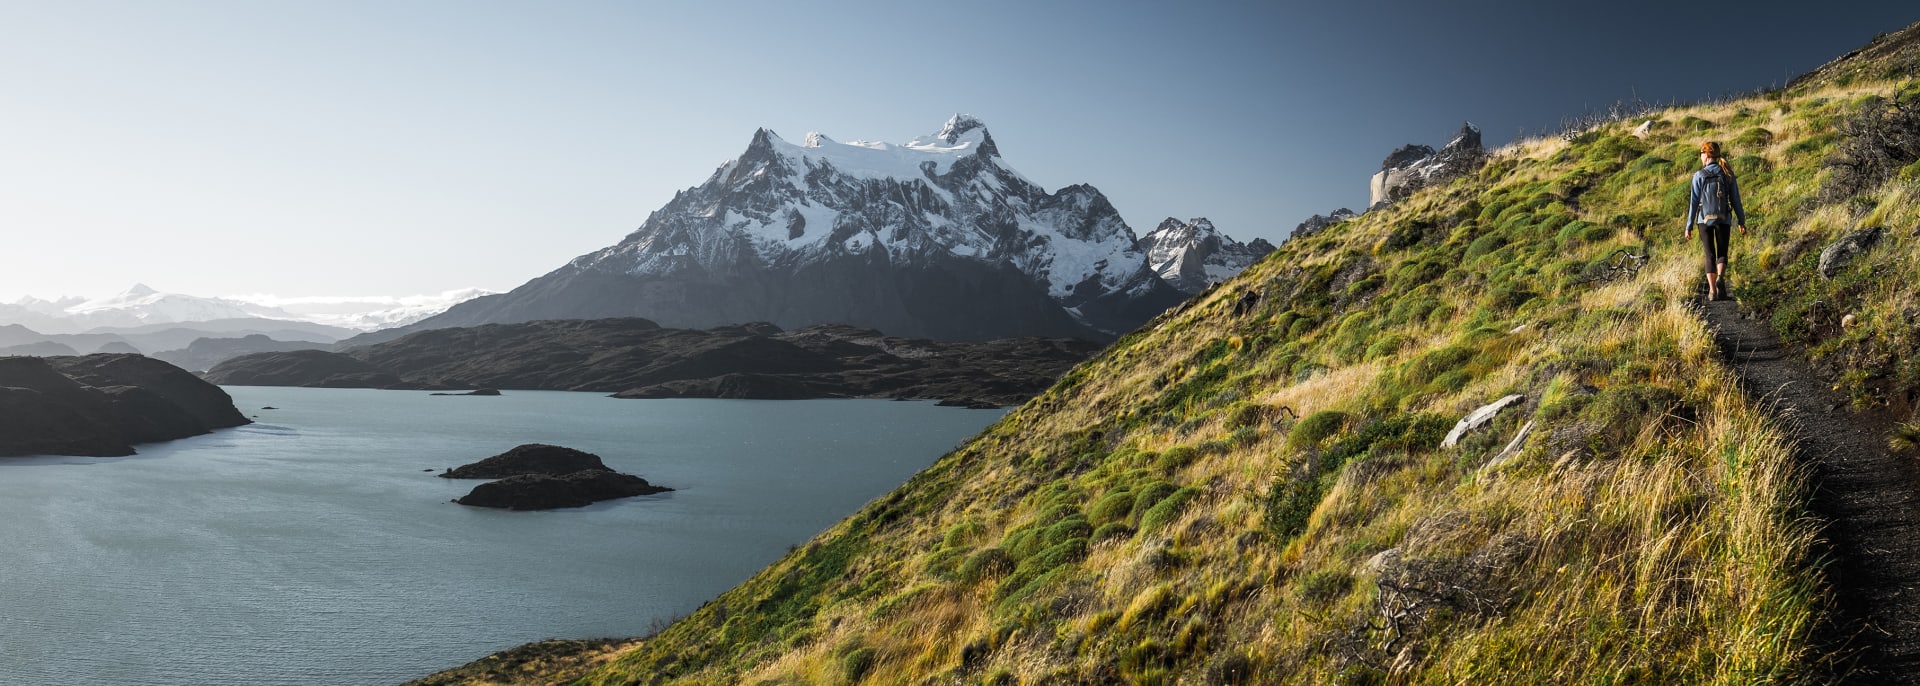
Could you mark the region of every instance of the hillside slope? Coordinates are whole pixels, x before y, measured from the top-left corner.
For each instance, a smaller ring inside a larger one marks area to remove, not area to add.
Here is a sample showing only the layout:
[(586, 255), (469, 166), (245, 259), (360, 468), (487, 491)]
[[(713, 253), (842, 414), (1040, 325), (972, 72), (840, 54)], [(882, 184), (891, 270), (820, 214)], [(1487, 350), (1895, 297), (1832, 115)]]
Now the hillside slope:
[[(1780, 427), (1739, 389), (1692, 306), (1700, 288), (1698, 248), (1679, 238), (1688, 178), (1701, 139), (1725, 141), (1747, 198), (1753, 236), (1734, 239), (1734, 294), (1840, 383), (1855, 383), (1858, 410), (1909, 416), (1920, 381), (1914, 225), (1920, 222), (1920, 162), (1851, 189), (1834, 182), (1862, 127), (1920, 96), (1906, 78), (1917, 24), (1781, 92), (1658, 112), (1641, 136), (1639, 119), (1497, 150), (1480, 172), (1291, 242), (1242, 274), (1120, 340), (962, 448), (691, 615), (621, 650), (582, 656), (585, 683), (1739, 683), (1828, 680), (1850, 665), (1824, 637), (1827, 588), (1806, 503), (1806, 477)], [(512, 665), (496, 661), (438, 678), (540, 682), (577, 676), (546, 650)], [(1893, 227), (1855, 260), (1818, 277), (1820, 249), (1859, 227)], [(1442, 439), (1469, 411), (1516, 394), (1519, 400), (1451, 447)], [(1638, 273), (1610, 271), (1621, 250), (1653, 254)]]

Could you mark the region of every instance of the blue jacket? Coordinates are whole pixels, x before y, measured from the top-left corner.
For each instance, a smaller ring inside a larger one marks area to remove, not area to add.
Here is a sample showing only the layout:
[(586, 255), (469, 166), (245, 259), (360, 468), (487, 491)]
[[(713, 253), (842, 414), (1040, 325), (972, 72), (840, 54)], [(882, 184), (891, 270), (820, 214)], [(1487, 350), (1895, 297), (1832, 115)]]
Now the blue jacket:
[(1701, 215), (1701, 197), (1705, 178), (1709, 170), (1721, 173), (1729, 202), (1738, 224), (1744, 226), (1744, 210), (1736, 179), (1733, 175), (1722, 172), (1717, 163), (1709, 163), (1706, 167), (1696, 171), (1692, 178), (1690, 195), (1688, 204), (1689, 212), (1686, 227), (1690, 231), (1696, 224)]

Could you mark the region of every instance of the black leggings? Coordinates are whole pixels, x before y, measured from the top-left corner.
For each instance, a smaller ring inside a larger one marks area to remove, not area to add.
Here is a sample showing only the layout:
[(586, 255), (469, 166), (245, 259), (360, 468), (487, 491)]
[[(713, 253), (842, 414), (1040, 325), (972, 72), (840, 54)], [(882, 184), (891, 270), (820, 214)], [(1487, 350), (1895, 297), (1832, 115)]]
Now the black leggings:
[(1723, 263), (1728, 261), (1730, 239), (1732, 226), (1727, 224), (1701, 224), (1697, 226), (1704, 254), (1704, 263), (1705, 271), (1711, 273), (1716, 271), (1716, 262)]

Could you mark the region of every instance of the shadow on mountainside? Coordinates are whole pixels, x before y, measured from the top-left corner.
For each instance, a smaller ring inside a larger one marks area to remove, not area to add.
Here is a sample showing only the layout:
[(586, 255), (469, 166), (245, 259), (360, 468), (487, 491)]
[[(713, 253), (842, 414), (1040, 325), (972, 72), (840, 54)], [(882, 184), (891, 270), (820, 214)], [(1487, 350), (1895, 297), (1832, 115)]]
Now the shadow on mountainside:
[(1885, 439), (1894, 422), (1879, 413), (1855, 413), (1801, 359), (1786, 348), (1765, 322), (1742, 313), (1733, 301), (1699, 302), (1700, 313), (1713, 330), (1716, 343), (1748, 393), (1779, 419), (1795, 441), (1795, 456), (1812, 477), (1812, 507), (1822, 519), (1831, 563), (1827, 572), (1834, 594), (1835, 623), (1832, 641), (1854, 668), (1849, 683), (1920, 683), (1920, 478), (1913, 460), (1889, 451)]

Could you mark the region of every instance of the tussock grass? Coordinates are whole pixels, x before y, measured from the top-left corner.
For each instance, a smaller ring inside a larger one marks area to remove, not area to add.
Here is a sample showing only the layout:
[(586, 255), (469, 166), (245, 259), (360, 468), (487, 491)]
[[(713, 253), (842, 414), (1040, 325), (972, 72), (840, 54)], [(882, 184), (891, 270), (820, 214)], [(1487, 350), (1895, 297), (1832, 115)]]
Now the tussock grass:
[[(1867, 384), (1857, 402), (1910, 412), (1919, 366), (1920, 267), (1913, 260), (1920, 188), (1898, 179), (1838, 204), (1819, 201), (1835, 124), (1892, 82), (1824, 77), (1791, 90), (1657, 112), (1651, 135), (1634, 137), (1639, 121), (1608, 123), (1574, 137), (1520, 141), (1497, 150), (1481, 172), (1288, 244), (1238, 277), (1126, 337), (926, 471), (749, 580), (588, 675), (586, 683), (1583, 683), (1767, 683), (1817, 680), (1834, 659), (1813, 642), (1824, 598), (1804, 490), (1784, 433), (1738, 390), (1688, 303), (1700, 287), (1697, 247), (1680, 239), (1686, 186), (1700, 139), (1726, 141), (1757, 233), (1734, 243), (1734, 291), (1817, 358)], [(1866, 222), (1891, 227), (1884, 243), (1833, 280), (1809, 281), (1820, 245)], [(1511, 393), (1526, 398), (1450, 448), (1439, 437), (1466, 412)], [(1638, 277), (1598, 283), (1583, 278), (1614, 249), (1652, 251)], [(1261, 295), (1255, 312), (1235, 316), (1234, 305), (1248, 290)], [(1530, 421), (1533, 427), (1508, 460), (1492, 461)], [(1843, 331), (1835, 323), (1842, 308), (1859, 322)]]

